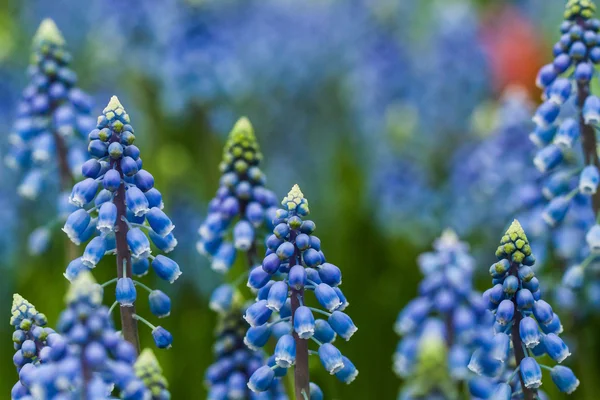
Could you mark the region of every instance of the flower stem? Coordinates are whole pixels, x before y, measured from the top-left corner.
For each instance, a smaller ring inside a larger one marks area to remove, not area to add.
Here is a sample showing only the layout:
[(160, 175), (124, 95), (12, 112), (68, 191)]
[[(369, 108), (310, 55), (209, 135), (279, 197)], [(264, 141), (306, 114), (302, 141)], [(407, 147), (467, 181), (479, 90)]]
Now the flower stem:
[[(297, 399), (301, 399), (306, 398), (307, 394), (310, 393), (310, 380), (308, 364), (309, 353), (308, 346), (308, 340), (300, 338), (294, 330), (293, 336), (296, 344), (296, 361), (294, 369), (295, 385), (295, 394)], [(291, 302), (292, 326), (294, 319), (295, 311), (300, 307), (303, 301), (304, 288), (298, 289), (292, 288), (291, 293)], [(298, 262), (298, 249), (294, 244), (295, 250), (294, 255), (289, 260), (290, 266), (296, 265)], [(294, 230), (290, 234), (290, 242), (294, 242), (297, 234)]]
[[(524, 351), (522, 342), (520, 337), (519, 328), (522, 317), (521, 313), (518, 311), (517, 307), (516, 296), (513, 296), (512, 300), (515, 310), (515, 316), (511, 332), (511, 336), (517, 368), (520, 368), (521, 362), (526, 356)], [(520, 374), (519, 376), (524, 397), (524, 400), (533, 400), (537, 398), (537, 390), (526, 388), (522, 377)], [(519, 264), (514, 262), (510, 266), (509, 274), (518, 277), (518, 272)]]
[[(111, 160), (111, 167), (113, 167), (120, 173), (122, 181), (114, 198), (114, 203), (117, 209), (117, 228), (115, 233), (116, 241), (117, 275), (119, 278), (127, 276), (132, 276), (131, 265), (131, 254), (127, 242), (126, 236), (129, 229), (128, 224), (124, 219), (126, 218), (125, 187), (123, 179), (124, 178), (120, 162), (119, 160)], [(120, 305), (121, 327), (124, 339), (133, 344), (139, 355), (140, 347), (137, 321), (133, 317), (136, 311), (134, 302), (133, 306), (125, 307)], [(119, 140), (120, 135), (114, 134), (111, 137), (111, 143)]]

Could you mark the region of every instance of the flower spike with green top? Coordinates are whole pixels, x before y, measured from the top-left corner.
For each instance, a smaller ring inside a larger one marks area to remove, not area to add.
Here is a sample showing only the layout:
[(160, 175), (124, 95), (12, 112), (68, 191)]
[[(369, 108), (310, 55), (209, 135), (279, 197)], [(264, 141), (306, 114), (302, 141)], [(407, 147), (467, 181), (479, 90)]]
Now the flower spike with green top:
[[(340, 352), (331, 342), (338, 336), (347, 341), (353, 336), (357, 329), (350, 317), (343, 311), (349, 304), (339, 287), (342, 281), (342, 275), (339, 267), (326, 262), (319, 238), (314, 235), (315, 223), (307, 218), (309, 211), (308, 202), (298, 185), (294, 185), (288, 194), (281, 202), (282, 208), (276, 211), (273, 233), (267, 240), (267, 251), (261, 266), (252, 270), (249, 275), (248, 286), (258, 291), (257, 301), (247, 309), (244, 318), (250, 326), (246, 334), (245, 344), (258, 348), (263, 347), (271, 334), (277, 332), (278, 338), (272, 361), (256, 370), (248, 382), (248, 387), (255, 392), (263, 392), (269, 388), (275, 377), (284, 375), (289, 368), (294, 368), (295, 395), (297, 399), (309, 398), (311, 391), (308, 364), (308, 355), (317, 355), (326, 371), (346, 384), (351, 383), (358, 376), (358, 371), (351, 361)], [(307, 293), (312, 291), (321, 309), (307, 306)], [(287, 328), (284, 335), (278, 328), (275, 332), (273, 326), (281, 323)], [(318, 351), (309, 350), (309, 341), (316, 343)], [(286, 322), (291, 320), (291, 326)]]
[[(469, 369), (478, 374), (492, 378), (503, 377), (495, 387), (490, 387), (487, 396), (491, 398), (511, 398), (511, 395), (519, 395), (525, 400), (533, 400), (538, 398), (542, 379), (542, 369), (548, 369), (553, 381), (560, 391), (570, 394), (575, 391), (579, 384), (578, 380), (570, 369), (561, 365), (550, 367), (539, 363), (537, 358), (546, 355), (560, 365), (571, 353), (559, 336), (563, 329), (559, 318), (550, 305), (541, 298), (540, 284), (531, 267), (535, 262), (526, 234), (518, 221), (514, 220), (502, 238), (496, 254), (499, 261), (492, 265), (489, 270), (492, 277), (493, 287), (485, 292), (482, 296), (495, 316), (495, 326), (488, 336), (482, 335), (480, 348), (475, 351), (469, 364)], [(479, 394), (478, 397), (488, 398)]]
[(46, 327), (47, 320), (45, 315), (38, 312), (31, 303), (18, 294), (14, 294), (12, 303), (10, 323), (15, 329), (13, 336), (14, 347), (16, 351), (13, 357), (13, 362), (19, 375), (19, 380), (13, 387), (11, 394), (11, 398), (15, 399), (26, 398), (31, 395), (28, 385), (28, 377), (31, 376), (32, 371), (40, 365), (50, 360), (51, 344), (56, 342), (60, 337), (53, 329)]
[[(277, 202), (276, 196), (265, 187), (266, 179), (260, 168), (262, 157), (252, 125), (247, 118), (243, 117), (235, 123), (225, 145), (220, 170), (222, 175), (217, 193), (210, 203), (207, 217), (199, 229), (200, 239), (197, 244), (198, 251), (210, 259), (212, 269), (223, 274), (228, 274), (236, 261), (242, 258), (243, 267), (240, 275), (229, 279), (214, 290), (209, 301), (209, 307), (219, 314), (214, 349), (215, 361), (205, 372), (205, 382), (211, 399), (233, 398), (246, 399), (254, 396), (246, 385), (249, 378), (266, 360), (264, 352), (253, 346), (246, 347), (244, 342), (245, 324), (242, 318), (246, 301), (239, 287), (246, 281), (249, 272), (255, 268), (260, 268), (258, 254), (262, 249), (271, 229)], [(275, 380), (264, 395), (277, 400), (287, 399), (279, 380)]]
[[(160, 290), (154, 290), (132, 278), (146, 275), (151, 266), (156, 276), (172, 284), (182, 273), (175, 261), (161, 254), (153, 255), (150, 245), (151, 241), (160, 252), (168, 253), (176, 247), (177, 241), (172, 232), (175, 226), (163, 211), (162, 195), (154, 186), (154, 178), (143, 166), (139, 148), (134, 145), (135, 137), (129, 116), (117, 97), (113, 96), (98, 119), (96, 128), (89, 133), (88, 151), (91, 158), (82, 165), (82, 173), (86, 178), (73, 187), (69, 201), (78, 208), (68, 216), (63, 230), (76, 245), (89, 240), (82, 256), (72, 261), (65, 272), (67, 279), (72, 280), (82, 271), (92, 270), (106, 255), (116, 255), (117, 277), (107, 283), (116, 283), (116, 301), (120, 306), (121, 326), (124, 337), (139, 351), (139, 340), (136, 321), (144, 319), (135, 317), (135, 306), (138, 286), (149, 293), (148, 299), (151, 311), (158, 319), (169, 315), (171, 306), (169, 297)], [(170, 348), (171, 335), (162, 328), (160, 337), (153, 332), (157, 347)]]

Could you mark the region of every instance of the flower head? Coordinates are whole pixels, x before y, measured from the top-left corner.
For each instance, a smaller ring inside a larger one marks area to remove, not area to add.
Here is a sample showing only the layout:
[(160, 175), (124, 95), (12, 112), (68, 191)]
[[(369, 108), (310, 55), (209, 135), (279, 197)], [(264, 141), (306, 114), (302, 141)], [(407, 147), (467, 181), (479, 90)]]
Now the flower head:
[[(316, 227), (314, 222), (306, 218), (309, 213), (308, 202), (297, 184), (288, 193), (281, 202), (282, 208), (275, 211), (273, 234), (267, 238), (266, 242), (268, 250), (262, 264), (251, 271), (248, 280), (248, 286), (257, 290), (257, 301), (246, 310), (244, 318), (251, 326), (246, 335), (245, 341), (253, 348), (259, 348), (265, 345), (270, 335), (279, 335), (274, 357), (275, 368), (283, 374), (295, 364), (297, 340), (312, 340), (317, 344), (319, 357), (324, 368), (343, 382), (350, 383), (358, 373), (355, 366), (331, 343), (337, 335), (348, 341), (355, 333), (357, 329), (350, 316), (342, 312), (348, 303), (339, 288), (342, 280), (341, 273), (338, 267), (326, 262), (321, 246), (321, 242), (314, 233)], [(257, 370), (250, 380), (249, 386), (256, 392), (263, 391), (260, 384), (267, 371), (263, 368)], [(314, 293), (316, 301), (324, 310), (297, 304), (295, 299), (301, 298), (300, 303), (304, 302), (310, 292)], [(315, 319), (315, 313), (325, 315), (327, 319)], [(293, 328), (296, 338), (293, 345), (290, 340)], [(276, 331), (275, 326), (282, 327)]]
[[(241, 118), (234, 126), (226, 143), (220, 168), (222, 175), (217, 195), (210, 202), (208, 216), (199, 229), (200, 239), (197, 244), (198, 251), (211, 259), (211, 265), (214, 270), (223, 273), (227, 272), (236, 260), (236, 250), (246, 252), (255, 252), (255, 247), (262, 242), (264, 236), (271, 225), (276, 203), (275, 195), (265, 187), (266, 178), (259, 167), (262, 156), (252, 126), (247, 118)], [(232, 242), (226, 238), (231, 233)]]
[[(147, 274), (150, 264), (156, 275), (172, 284), (181, 274), (180, 266), (168, 256), (152, 254), (151, 243), (165, 253), (170, 252), (178, 243), (172, 233), (174, 226), (163, 210), (162, 196), (154, 186), (154, 177), (143, 168), (139, 149), (135, 144), (134, 130), (130, 123), (130, 117), (116, 96), (113, 96), (98, 118), (96, 126), (88, 135), (88, 150), (90, 158), (81, 169), (85, 179), (75, 185), (68, 200), (76, 209), (67, 218), (63, 230), (76, 245), (89, 240), (79, 263), (73, 260), (64, 275), (71, 281), (82, 271), (93, 268), (107, 255), (117, 254), (119, 273), (116, 294), (117, 300), (123, 306), (133, 306), (137, 297), (133, 275), (141, 276)], [(170, 300), (161, 292), (160, 296), (154, 295), (149, 298), (152, 312), (163, 318), (170, 313)]]
[(50, 361), (50, 355), (51, 351), (50, 344), (60, 340), (60, 336), (53, 329), (46, 327), (47, 320), (45, 315), (38, 312), (32, 304), (18, 294), (14, 294), (12, 306), (10, 323), (15, 329), (12, 337), (14, 345), (16, 351), (13, 357), (13, 362), (19, 375), (19, 380), (13, 388), (13, 397), (18, 398), (30, 395), (29, 384), (29, 380), (35, 368), (42, 364)]
[[(570, 355), (568, 348), (558, 335), (563, 330), (560, 321), (550, 305), (541, 298), (540, 285), (531, 267), (535, 261), (526, 234), (518, 221), (514, 220), (502, 238), (496, 254), (500, 261), (490, 267), (494, 287), (485, 292), (483, 297), (489, 310), (495, 314), (496, 323), (493, 329), (487, 335), (483, 334), (478, 348), (473, 354), (469, 367), (475, 373), (493, 378), (512, 372), (511, 368), (518, 368), (523, 387), (509, 387), (508, 394), (521, 391), (535, 394), (542, 383), (541, 367), (536, 358), (545, 354), (559, 363)], [(572, 389), (577, 385), (563, 385), (561, 380), (557, 385), (562, 390)], [(504, 362), (514, 358), (515, 364)], [(509, 356), (509, 338), (512, 343)]]
[(134, 373), (133, 364), (136, 358), (136, 352), (133, 346), (121, 338), (114, 328), (107, 308), (101, 305), (103, 288), (96, 283), (89, 272), (81, 272), (73, 281), (66, 296), (67, 307), (60, 315), (58, 329), (61, 336), (54, 334), (48, 336), (48, 344), (50, 348), (50, 359), (34, 370), (26, 382), (34, 398), (49, 398), (71, 396), (99, 397), (105, 395), (114, 385), (124, 399), (136, 395), (142, 398), (147, 394), (147, 389)]
[[(420, 390), (423, 396), (427, 395), (434, 396), (454, 381), (458, 382), (467, 380), (469, 376), (467, 368), (469, 357), (474, 348), (479, 332), (491, 327), (492, 319), (472, 286), (472, 279), (474, 260), (469, 253), (468, 245), (460, 240), (452, 230), (446, 230), (434, 243), (434, 251), (421, 254), (418, 259), (419, 267), (425, 276), (419, 287), (419, 297), (413, 300), (399, 313), (394, 329), (402, 338), (394, 355), (394, 370), (400, 376), (407, 379), (412, 390)], [(427, 379), (437, 384), (420, 385)], [(433, 372), (437, 378), (430, 379)], [(447, 321), (445, 327), (442, 321)]]
[(61, 182), (62, 188), (71, 183), (72, 177), (78, 175), (82, 164), (86, 158), (83, 145), (85, 136), (94, 123), (90, 116), (91, 98), (76, 87), (77, 79), (76, 74), (70, 69), (71, 57), (67, 51), (64, 39), (52, 19), (45, 19), (41, 24), (33, 40), (33, 50), (29, 72), (30, 83), (24, 90), (13, 132), (10, 138), (11, 147), (5, 161), (9, 167), (21, 170), (26, 176), (16, 191), (24, 197), (32, 199), (37, 198), (46, 182)]

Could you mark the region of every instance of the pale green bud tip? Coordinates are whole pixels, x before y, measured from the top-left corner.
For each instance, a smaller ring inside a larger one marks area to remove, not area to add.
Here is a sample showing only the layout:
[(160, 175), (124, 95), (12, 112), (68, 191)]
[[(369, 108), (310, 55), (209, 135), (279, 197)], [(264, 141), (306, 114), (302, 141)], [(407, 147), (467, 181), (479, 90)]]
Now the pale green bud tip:
[(38, 313), (34, 306), (28, 301), (16, 292), (13, 296), (13, 301), (11, 309), (11, 313), (10, 324), (16, 326), (25, 318), (30, 318), (38, 314)]
[(515, 219), (510, 226), (506, 232), (506, 233), (509, 237), (512, 242), (516, 242), (519, 238), (527, 243), (528, 243), (528, 240), (526, 235), (521, 225), (517, 219)]
[(103, 290), (101, 286), (97, 284), (92, 274), (88, 271), (81, 271), (73, 281), (70, 286), (66, 296), (66, 302), (71, 303), (83, 298), (88, 298), (92, 304), (99, 305), (101, 304), (103, 295)]
[(34, 44), (38, 45), (42, 42), (49, 42), (56, 45), (64, 45), (65, 41), (60, 31), (53, 20), (49, 18), (42, 21), (34, 37)]
[(103, 111), (104, 115), (110, 112), (114, 112), (120, 109), (124, 111), (124, 108), (120, 102), (117, 96), (112, 96), (108, 104)]
[(21, 311), (22, 312), (29, 310), (30, 313), (35, 314), (37, 313), (34, 306), (28, 301), (20, 295), (18, 293), (14, 293), (16, 294), (13, 294), (13, 300), (12, 307), (11, 311), (14, 312), (12, 313)]
[(586, 19), (591, 19), (596, 11), (596, 7), (595, 3), (591, 0), (570, 0), (566, 3), (564, 17), (568, 20), (573, 20), (579, 17)]
[(243, 136), (254, 138), (254, 131), (253, 127), (251, 123), (247, 117), (240, 117), (232, 129), (232, 134), (234, 134), (245, 135)]
[(149, 366), (157, 366), (159, 365), (154, 353), (150, 348), (145, 348), (142, 352), (138, 357), (135, 363), (135, 368), (141, 367), (139, 368), (141, 368)]
[(302, 192), (297, 184), (295, 184), (284, 199), (281, 204), (286, 207), (288, 211), (292, 211), (297, 210), (299, 206), (301, 210), (304, 210), (307, 215), (308, 211), (308, 202), (305, 198)]

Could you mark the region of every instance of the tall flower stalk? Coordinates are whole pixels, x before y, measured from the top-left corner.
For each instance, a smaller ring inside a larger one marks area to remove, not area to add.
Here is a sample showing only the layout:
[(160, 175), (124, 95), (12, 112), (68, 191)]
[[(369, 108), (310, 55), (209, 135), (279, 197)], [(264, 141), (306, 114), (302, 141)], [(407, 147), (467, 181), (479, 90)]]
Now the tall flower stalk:
[(434, 251), (422, 254), (418, 260), (419, 266), (425, 277), (419, 286), (419, 297), (413, 300), (399, 313), (394, 329), (402, 338), (394, 355), (394, 371), (406, 381), (401, 393), (412, 398), (426, 398), (444, 393), (447, 399), (459, 398), (459, 389), (471, 378), (467, 367), (480, 331), (491, 327), (493, 319), (480, 295), (473, 290), (472, 281), (474, 260), (469, 254), (467, 244), (461, 242), (453, 231), (447, 230), (434, 243)]
[(150, 240), (161, 251), (167, 253), (173, 250), (178, 243), (172, 233), (174, 226), (163, 210), (162, 194), (154, 187), (154, 177), (143, 168), (138, 147), (134, 145), (135, 138), (129, 116), (115, 95), (114, 95), (98, 120), (96, 129), (90, 131), (88, 151), (91, 157), (82, 167), (82, 174), (87, 178), (73, 186), (69, 201), (78, 208), (68, 217), (63, 230), (77, 246), (91, 237), (82, 256), (70, 262), (65, 273), (67, 279), (72, 280), (83, 270), (92, 270), (106, 254), (116, 254), (117, 277), (103, 285), (116, 283), (116, 301), (113, 306), (120, 305), (121, 327), (125, 339), (134, 345), (139, 353), (138, 320), (149, 326), (156, 345), (160, 348), (169, 348), (172, 342), (172, 335), (162, 327), (153, 325), (136, 313), (137, 286), (150, 293), (148, 299), (151, 311), (158, 319), (170, 315), (171, 301), (161, 290), (154, 290), (131, 278), (146, 275), (151, 265), (158, 277), (172, 283), (182, 274), (177, 263), (163, 255), (152, 255)]
[[(208, 306), (218, 314), (218, 323), (215, 333), (217, 340), (213, 347), (216, 359), (206, 372), (205, 381), (209, 391), (208, 399), (232, 398), (241, 399), (248, 399), (253, 397), (246, 384), (250, 376), (265, 360), (264, 353), (251, 345), (247, 347), (244, 341), (245, 326), (242, 317), (244, 308), (244, 297), (238, 286), (247, 280), (248, 272), (258, 264), (257, 254), (272, 227), (271, 221), (275, 213), (276, 197), (271, 191), (265, 188), (266, 179), (260, 168), (262, 157), (252, 126), (246, 118), (241, 118), (234, 126), (226, 143), (220, 168), (222, 175), (216, 196), (210, 202), (208, 216), (199, 229), (200, 239), (197, 244), (198, 251), (209, 258), (213, 269), (222, 274), (228, 274), (240, 253), (245, 256), (242, 260), (245, 268), (239, 276), (221, 285), (214, 290)], [(269, 398), (286, 399), (281, 386), (277, 380), (271, 386), (268, 392)]]
[[(359, 371), (332, 343), (338, 335), (348, 341), (358, 329), (349, 316), (342, 312), (349, 304), (339, 287), (342, 281), (341, 270), (336, 266), (326, 262), (321, 246), (321, 241), (314, 233), (316, 227), (313, 221), (305, 219), (309, 213), (308, 202), (296, 184), (280, 204), (284, 207), (276, 212), (273, 233), (266, 241), (268, 250), (262, 264), (251, 271), (248, 280), (248, 286), (259, 291), (257, 301), (247, 309), (244, 318), (250, 326), (245, 341), (257, 347), (263, 347), (278, 323), (288, 327), (286, 334), (279, 336), (273, 357), (268, 364), (255, 371), (247, 385), (255, 392), (263, 392), (269, 388), (276, 376), (284, 376), (289, 368), (294, 367), (295, 394), (297, 399), (307, 399), (312, 396), (308, 362), (309, 355), (317, 355), (326, 371), (349, 385), (356, 377)], [(309, 292), (313, 292), (318, 303), (323, 309), (309, 306)], [(317, 345), (318, 351), (309, 350), (309, 340)], [(327, 318), (315, 320), (314, 312)], [(279, 314), (279, 318), (270, 319), (275, 314)]]
[[(72, 58), (67, 50), (65, 41), (52, 19), (45, 19), (41, 24), (33, 40), (33, 48), (30, 65), (28, 71), (29, 83), (23, 92), (17, 111), (17, 118), (14, 124), (13, 132), (9, 137), (10, 147), (5, 159), (6, 164), (25, 175), (16, 191), (24, 198), (35, 200), (42, 193), (52, 193), (59, 189), (59, 193), (68, 191), (74, 183), (75, 178), (80, 176), (81, 165), (87, 158), (84, 141), (87, 134), (93, 127), (93, 120), (90, 114), (92, 105), (91, 98), (77, 87), (77, 76), (70, 66)], [(65, 200), (67, 195), (62, 193), (55, 199), (58, 217), (33, 231), (29, 239), (29, 249), (34, 255), (46, 250), (50, 241), (51, 229), (62, 223), (71, 210)]]
[[(597, 7), (591, 0), (569, 0), (566, 5), (564, 20), (561, 26), (561, 37), (553, 49), (554, 59), (552, 63), (542, 67), (537, 78), (537, 85), (544, 90), (543, 102), (537, 110), (533, 119), (537, 127), (530, 136), (531, 140), (541, 148), (533, 160), (537, 168), (548, 175), (544, 193), (550, 200), (543, 213), (545, 221), (553, 227), (567, 221), (576, 221), (575, 227), (586, 235), (587, 246), (579, 246), (576, 257), (567, 261), (575, 263), (566, 271), (563, 281), (568, 287), (579, 288), (584, 284), (584, 275), (593, 273), (590, 265), (596, 262), (600, 251), (600, 194), (597, 187), (600, 182), (600, 164), (598, 156), (596, 131), (600, 123), (600, 98), (591, 93), (592, 81), (596, 76), (595, 65), (600, 64), (600, 20), (593, 17)], [(569, 108), (575, 108), (575, 115), (569, 115)]]
[(558, 336), (563, 329), (559, 318), (550, 305), (541, 298), (540, 282), (536, 278), (532, 268), (535, 262), (528, 239), (519, 222), (515, 220), (502, 237), (501, 243), (496, 252), (499, 261), (492, 265), (489, 270), (492, 277), (493, 287), (485, 292), (482, 296), (495, 316), (495, 323), (487, 338), (483, 336), (481, 345), (473, 354), (468, 367), (474, 372), (497, 380), (498, 384), (487, 393), (488, 398), (509, 399), (513, 396), (521, 396), (526, 400), (533, 400), (539, 398), (539, 389), (542, 384), (542, 368), (550, 371), (551, 378), (560, 391), (570, 394), (578, 387), (579, 381), (569, 368), (559, 365), (552, 367), (539, 363), (536, 358), (545, 355), (560, 364), (571, 354), (567, 346)]

